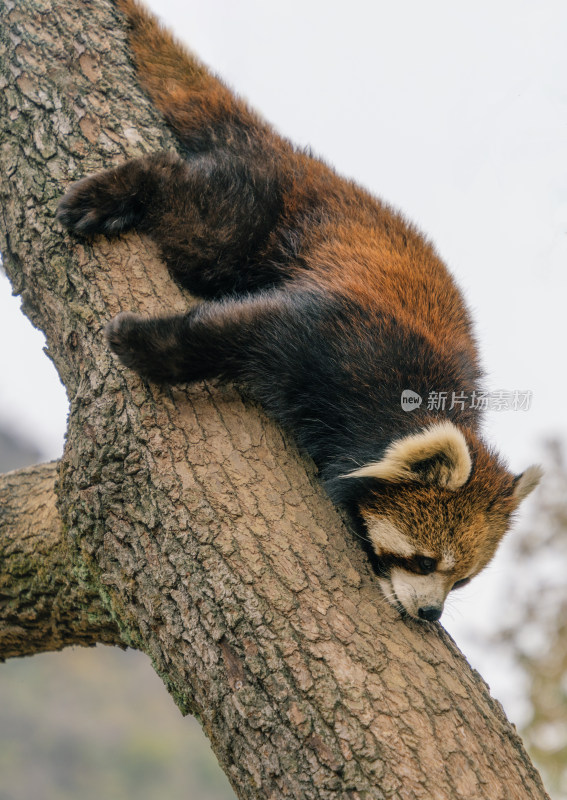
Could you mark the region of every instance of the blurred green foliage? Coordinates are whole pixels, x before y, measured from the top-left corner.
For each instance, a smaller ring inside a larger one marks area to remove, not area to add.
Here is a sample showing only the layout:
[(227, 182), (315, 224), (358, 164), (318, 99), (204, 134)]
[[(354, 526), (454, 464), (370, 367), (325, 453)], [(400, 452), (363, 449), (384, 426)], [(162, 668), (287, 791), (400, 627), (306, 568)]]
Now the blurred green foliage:
[(189, 717), (183, 718), (154, 671), (148, 658), (133, 651), (124, 652), (114, 648), (98, 647), (94, 649), (74, 648), (63, 652), (10, 660), (0, 666), (0, 800), (98, 800), (102, 797), (112, 800), (162, 800), (234, 800), (234, 795), (197, 722)]
[[(0, 800), (133, 800), (236, 800), (199, 724), (191, 717), (183, 718), (144, 654), (100, 646), (92, 649), (77, 648), (8, 661), (0, 665)], [(38, 450), (0, 427), (0, 472), (41, 461)]]
[(512, 556), (515, 566), (514, 581), (503, 587), (502, 616), (507, 622), (493, 643), (505, 648), (522, 675), (529, 712), (520, 732), (528, 750), (541, 773), (546, 787), (553, 800), (567, 800), (567, 467), (565, 446), (557, 441), (549, 441), (545, 449), (544, 458), (545, 476), (533, 499), (532, 513), (529, 522), (515, 534)]

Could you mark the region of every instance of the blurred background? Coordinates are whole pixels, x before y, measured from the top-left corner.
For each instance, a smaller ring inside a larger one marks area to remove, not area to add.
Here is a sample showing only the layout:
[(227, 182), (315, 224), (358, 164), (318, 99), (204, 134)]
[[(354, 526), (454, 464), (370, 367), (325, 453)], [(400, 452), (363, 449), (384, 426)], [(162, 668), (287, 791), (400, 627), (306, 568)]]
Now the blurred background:
[[(565, 463), (567, 379), (564, 363), (567, 274), (567, 7), (561, 0), (480, 2), (473, 4), (412, 0), (400, 4), (363, 0), (289, 0), (284, 4), (247, 0), (152, 0), (148, 4), (219, 74), (284, 133), (398, 208), (431, 238), (463, 289), (473, 313), (490, 391), (531, 392), (528, 409), (489, 412), (485, 432), (517, 473), (534, 461), (545, 464), (547, 478), (523, 510), (491, 568), (452, 597), (442, 621), (521, 731), (554, 800), (567, 800), (567, 468)], [(111, 798), (219, 800), (234, 797), (195, 720), (182, 718), (144, 655), (100, 647), (12, 660), (0, 666), (0, 800)], [(67, 407), (66, 395), (50, 362), (42, 353), (43, 338), (22, 315), (5, 276), (0, 278), (0, 471), (61, 456)]]

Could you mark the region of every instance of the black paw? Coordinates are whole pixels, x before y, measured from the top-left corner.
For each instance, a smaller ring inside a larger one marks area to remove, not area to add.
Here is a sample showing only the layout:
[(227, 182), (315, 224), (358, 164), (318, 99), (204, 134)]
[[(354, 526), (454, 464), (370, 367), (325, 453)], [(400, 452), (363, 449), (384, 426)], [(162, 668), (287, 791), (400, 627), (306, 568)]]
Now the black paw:
[(173, 383), (183, 380), (183, 373), (177, 370), (179, 355), (170, 331), (170, 327), (167, 318), (146, 317), (132, 312), (120, 312), (106, 325), (105, 334), (111, 349), (125, 366), (135, 371), (147, 380), (157, 383)]
[(105, 335), (111, 349), (119, 358), (124, 365), (145, 375), (148, 356), (148, 319), (132, 312), (121, 312), (111, 319), (105, 327)]
[(139, 223), (143, 215), (143, 209), (136, 193), (129, 192), (115, 171), (109, 170), (83, 179), (73, 184), (59, 202), (56, 218), (69, 230), (82, 234), (103, 233), (109, 235), (115, 235), (132, 228)]

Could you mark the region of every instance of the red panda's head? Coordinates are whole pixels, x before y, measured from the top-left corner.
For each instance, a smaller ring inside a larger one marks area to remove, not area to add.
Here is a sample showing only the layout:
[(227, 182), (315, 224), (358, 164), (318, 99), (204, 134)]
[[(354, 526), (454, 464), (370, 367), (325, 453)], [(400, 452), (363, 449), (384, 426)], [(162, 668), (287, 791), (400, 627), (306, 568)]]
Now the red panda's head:
[(412, 617), (432, 621), (440, 618), (448, 592), (467, 583), (487, 565), (508, 528), (513, 514), (521, 502), (537, 485), (543, 473), (539, 467), (532, 466), (519, 476), (513, 476), (472, 432), (459, 430), (452, 422), (433, 424), (418, 433), (392, 442), (380, 461), (368, 464), (344, 477), (372, 478), (376, 483), (359, 507), (372, 547), (378, 558), (381, 584), (386, 598), (395, 606)]

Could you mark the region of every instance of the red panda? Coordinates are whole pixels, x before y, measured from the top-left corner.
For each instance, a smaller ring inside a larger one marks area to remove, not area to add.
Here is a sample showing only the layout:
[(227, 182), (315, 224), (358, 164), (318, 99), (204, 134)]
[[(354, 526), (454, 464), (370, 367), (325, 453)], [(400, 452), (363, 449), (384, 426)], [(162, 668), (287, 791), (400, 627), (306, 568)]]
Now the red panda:
[(142, 157), (74, 183), (59, 203), (58, 220), (75, 233), (116, 235), (134, 228), (155, 240), (174, 278), (202, 300), (186, 313), (153, 319), (123, 312), (107, 324), (107, 340), (122, 363), (151, 381), (170, 383), (215, 378), (240, 383), (287, 429), (314, 460), (331, 499), (347, 509), (362, 538), (387, 599), (405, 615), (427, 621), (439, 620), (448, 591), (468, 582), (490, 561), (518, 505), (540, 481), (540, 469), (534, 466), (514, 477), (479, 436), (480, 410), (473, 407), (429, 409), (425, 403), (408, 414), (399, 401), (407, 389), (425, 399), (433, 392), (473, 396), (480, 388), (481, 372), (469, 314), (458, 288), (431, 244), (403, 216), (281, 137), (166, 32), (135, 0), (116, 0), (130, 22), (130, 42), (140, 82), (177, 135), (182, 156), (168, 152)]

